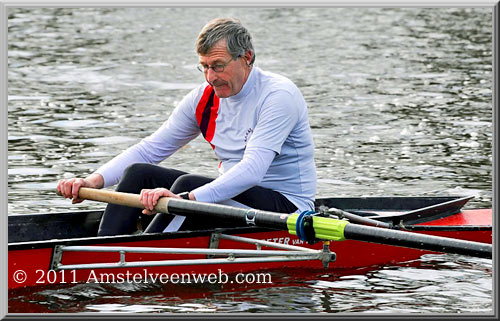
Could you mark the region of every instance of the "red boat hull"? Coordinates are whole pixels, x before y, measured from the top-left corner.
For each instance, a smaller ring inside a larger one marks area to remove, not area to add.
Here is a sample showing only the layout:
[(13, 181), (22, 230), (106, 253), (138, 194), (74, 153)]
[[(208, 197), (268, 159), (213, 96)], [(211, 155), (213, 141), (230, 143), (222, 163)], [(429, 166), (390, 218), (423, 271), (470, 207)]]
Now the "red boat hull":
[[(324, 269), (322, 262), (318, 260), (262, 263), (193, 265), (126, 268), (72, 270), (50, 271), (54, 245), (48, 247), (9, 249), (8, 258), (9, 290), (23, 287), (65, 283), (119, 282), (123, 280), (138, 280), (147, 277), (161, 277), (161, 275), (186, 274), (206, 275), (213, 273), (217, 275), (225, 274), (232, 278), (238, 273), (252, 272), (269, 269), (280, 269), (286, 267), (300, 267), (318, 271)], [(339, 269), (349, 269), (398, 263), (417, 259), (424, 254), (431, 252), (400, 247), (349, 240), (330, 243), (330, 250), (336, 253), (336, 260), (329, 264), (328, 271)], [(442, 230), (420, 231), (415, 232), (492, 244), (492, 209), (484, 210), (469, 210), (419, 225), (449, 227)], [(102, 243), (94, 242), (90, 245), (180, 248), (208, 248), (210, 243), (210, 234), (191, 237), (134, 241), (106, 242)], [(65, 252), (61, 264), (114, 263), (120, 260), (118, 253), (96, 252)], [(244, 237), (318, 249), (322, 249), (322, 242), (310, 245), (301, 241), (286, 231), (267, 231), (236, 234)], [(207, 256), (201, 255), (127, 253), (127, 261), (149, 261), (173, 259), (201, 259)], [(255, 249), (255, 245), (221, 239), (218, 248), (237, 249)], [(234, 278), (230, 282), (238, 282)], [(463, 227), (478, 227), (468, 229)]]

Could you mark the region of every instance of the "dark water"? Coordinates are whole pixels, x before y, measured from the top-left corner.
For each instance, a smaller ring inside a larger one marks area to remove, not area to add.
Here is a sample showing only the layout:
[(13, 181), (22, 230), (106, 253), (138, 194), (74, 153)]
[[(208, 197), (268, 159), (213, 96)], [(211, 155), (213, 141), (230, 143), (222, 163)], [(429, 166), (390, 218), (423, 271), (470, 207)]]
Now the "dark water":
[[(318, 196), (403, 195), (475, 195), (466, 207), (492, 207), (492, 13), (490, 9), (456, 8), (423, 9), (417, 8), (287, 8), (283, 9), (231, 8), (102, 8), (74, 9), (39, 8), (8, 10), (8, 214), (17, 214), (102, 208), (102, 204), (86, 202), (75, 206), (53, 194), (57, 179), (86, 175), (124, 149), (155, 130), (187, 92), (204, 79), (196, 69), (195, 39), (202, 26), (215, 16), (237, 16), (253, 33), (258, 67), (288, 76), (300, 87), (308, 103), (315, 144), (315, 156), (319, 183)], [(9, 296), (10, 312), (277, 312), (408, 313), (488, 313), (492, 311), (492, 261), (448, 255), (430, 255), (415, 264), (374, 269), (343, 275), (312, 275), (306, 279), (276, 275), (276, 286), (250, 289), (210, 289), (204, 286), (189, 287), (185, 292), (200, 296), (176, 295), (161, 287), (113, 286), (65, 286)], [(209, 145), (199, 138), (162, 164), (195, 173), (216, 175), (217, 162)]]

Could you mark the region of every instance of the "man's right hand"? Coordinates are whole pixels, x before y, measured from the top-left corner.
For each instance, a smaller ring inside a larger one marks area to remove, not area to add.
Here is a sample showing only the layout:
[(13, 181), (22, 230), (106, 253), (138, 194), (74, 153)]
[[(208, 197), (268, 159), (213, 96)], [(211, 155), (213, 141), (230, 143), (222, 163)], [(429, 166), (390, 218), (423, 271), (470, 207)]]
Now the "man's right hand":
[(104, 183), (104, 178), (99, 174), (95, 173), (84, 179), (82, 178), (74, 178), (62, 180), (58, 181), (57, 190), (63, 197), (72, 199), (72, 203), (74, 204), (82, 202), (84, 200), (78, 198), (78, 193), (80, 188), (83, 187), (94, 188), (98, 189), (103, 187)]

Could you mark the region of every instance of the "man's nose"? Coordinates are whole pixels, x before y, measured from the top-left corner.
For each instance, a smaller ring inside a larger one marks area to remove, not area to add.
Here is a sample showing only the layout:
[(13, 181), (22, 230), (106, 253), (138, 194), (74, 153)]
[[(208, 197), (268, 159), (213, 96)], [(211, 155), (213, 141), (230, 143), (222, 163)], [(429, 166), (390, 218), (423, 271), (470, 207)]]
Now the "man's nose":
[(207, 72), (206, 73), (206, 78), (207, 82), (211, 83), (218, 78), (217, 75), (217, 74), (212, 68), (208, 68)]

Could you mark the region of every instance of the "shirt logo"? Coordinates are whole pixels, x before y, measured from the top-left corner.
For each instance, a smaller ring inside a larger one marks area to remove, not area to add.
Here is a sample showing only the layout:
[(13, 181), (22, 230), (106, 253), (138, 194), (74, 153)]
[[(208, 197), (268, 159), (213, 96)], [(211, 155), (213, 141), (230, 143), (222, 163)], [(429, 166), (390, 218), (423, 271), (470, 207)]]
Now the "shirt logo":
[(245, 134), (244, 141), (246, 145), (251, 136), (253, 132), (253, 129), (252, 128), (248, 128)]

